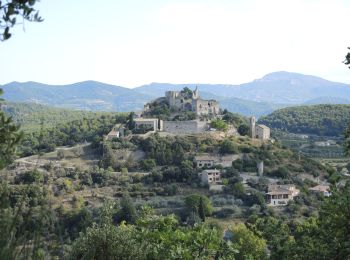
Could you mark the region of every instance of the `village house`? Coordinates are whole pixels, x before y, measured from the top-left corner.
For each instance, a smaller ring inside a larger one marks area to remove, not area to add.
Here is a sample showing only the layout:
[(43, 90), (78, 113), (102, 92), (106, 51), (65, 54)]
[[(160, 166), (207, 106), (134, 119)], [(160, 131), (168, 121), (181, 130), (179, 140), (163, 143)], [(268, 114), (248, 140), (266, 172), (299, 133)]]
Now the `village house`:
[(270, 128), (265, 125), (259, 124), (255, 126), (255, 138), (259, 139), (260, 140), (269, 140), (270, 138)]
[(283, 206), (287, 205), (288, 201), (292, 200), (298, 195), (300, 191), (293, 185), (277, 185), (273, 184), (275, 185), (269, 185), (268, 188), (268, 192), (266, 193), (267, 201), (268, 205), (275, 206)]
[(210, 170), (203, 170), (200, 174), (199, 172), (199, 176), (201, 180), (202, 185), (210, 185), (208, 186), (215, 184), (221, 184), (222, 182), (221, 178), (221, 174), (220, 170), (214, 169)]
[(330, 186), (328, 185), (318, 185), (316, 186), (308, 189), (312, 192), (322, 194), (326, 197), (329, 197), (331, 195), (330, 190)]
[(120, 134), (119, 131), (117, 131), (113, 129), (107, 134), (106, 139), (107, 140), (109, 141), (115, 138), (119, 138)]
[(206, 167), (209, 168), (214, 166), (215, 165), (220, 165), (223, 167), (231, 167), (233, 162), (234, 161), (241, 158), (241, 155), (226, 155), (222, 156), (206, 154), (201, 155), (195, 156), (194, 161), (199, 169), (200, 168)]
[(114, 139), (115, 138), (119, 138), (124, 136), (124, 127), (121, 126), (121, 124), (118, 124), (114, 126), (110, 132), (106, 135), (105, 140), (110, 141)]

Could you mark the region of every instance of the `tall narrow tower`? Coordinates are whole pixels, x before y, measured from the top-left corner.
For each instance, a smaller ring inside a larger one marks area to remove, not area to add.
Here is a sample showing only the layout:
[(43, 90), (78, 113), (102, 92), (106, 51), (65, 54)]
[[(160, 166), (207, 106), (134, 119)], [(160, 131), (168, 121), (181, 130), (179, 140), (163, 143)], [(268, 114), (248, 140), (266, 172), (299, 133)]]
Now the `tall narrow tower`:
[(259, 161), (258, 160), (257, 165), (258, 176), (263, 176), (264, 167), (264, 163), (263, 161)]
[(255, 133), (256, 120), (254, 116), (250, 118), (250, 124), (251, 138), (255, 138), (256, 134)]
[(195, 89), (192, 93), (192, 99), (198, 99), (199, 98), (199, 94), (198, 87), (197, 85)]

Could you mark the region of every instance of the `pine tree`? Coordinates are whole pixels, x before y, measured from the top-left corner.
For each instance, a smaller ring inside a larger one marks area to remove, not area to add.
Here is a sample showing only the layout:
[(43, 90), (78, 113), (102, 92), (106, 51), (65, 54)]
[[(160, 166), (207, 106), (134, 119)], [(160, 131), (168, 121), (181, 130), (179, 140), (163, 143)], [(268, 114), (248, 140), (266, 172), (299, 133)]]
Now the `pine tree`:
[[(18, 131), (19, 127), (13, 122), (11, 117), (7, 117), (3, 111), (0, 111), (0, 170), (5, 167), (13, 161), (14, 156), (16, 149), (16, 147), (20, 140), (22, 136), (21, 132)], [(2, 89), (0, 89), (0, 96), (2, 93)], [(1, 103), (0, 106), (1, 108)]]
[[(348, 55), (346, 55), (344, 63), (347, 65), (350, 65), (350, 52), (348, 53), (346, 54)], [(348, 49), (350, 50), (350, 46)], [(350, 69), (350, 66), (349, 67)]]

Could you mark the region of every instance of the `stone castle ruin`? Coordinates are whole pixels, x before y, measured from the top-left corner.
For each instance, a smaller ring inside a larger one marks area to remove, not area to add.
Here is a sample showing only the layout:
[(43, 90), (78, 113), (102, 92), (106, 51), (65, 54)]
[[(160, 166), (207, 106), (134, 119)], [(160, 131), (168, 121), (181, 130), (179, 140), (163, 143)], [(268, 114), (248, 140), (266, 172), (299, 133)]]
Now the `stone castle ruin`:
[[(209, 130), (211, 124), (207, 117), (213, 118), (217, 117), (220, 113), (219, 103), (215, 100), (205, 100), (200, 98), (198, 88), (192, 91), (189, 88), (185, 88), (181, 91), (166, 91), (165, 96), (157, 99), (152, 102), (166, 103), (173, 116), (176, 115), (187, 112), (193, 112), (196, 118), (191, 120), (176, 120), (172, 121), (168, 120), (162, 120), (154, 118), (135, 118), (136, 128), (150, 127), (151, 131), (162, 131), (174, 134), (188, 134), (203, 133)], [(147, 117), (155, 117), (150, 114), (149, 115), (151, 103), (145, 105), (143, 116)]]
[(198, 88), (198, 87), (193, 91), (187, 88), (181, 91), (166, 91), (165, 96), (167, 102), (170, 108), (174, 111), (180, 112), (189, 111), (194, 112), (197, 116), (210, 115), (219, 115), (220, 111), (219, 103), (215, 100), (205, 100), (200, 98)]
[[(133, 128), (134, 134), (142, 134), (152, 132), (164, 132), (174, 134), (192, 134), (203, 133), (216, 130), (210, 127), (210, 119), (221, 118), (221, 110), (219, 104), (216, 100), (205, 100), (201, 98), (197, 87), (193, 91), (186, 87), (180, 91), (165, 91), (165, 97), (158, 98), (150, 103), (146, 104), (142, 113), (142, 114), (134, 117), (135, 130)], [(251, 137), (264, 141), (270, 139), (270, 130), (266, 125), (256, 124), (255, 116), (250, 119), (250, 125)], [(119, 131), (113, 130), (107, 136), (108, 139), (117, 138), (119, 137)], [(179, 115), (185, 114), (190, 111), (193, 115), (183, 120), (179, 120)], [(159, 113), (162, 109), (167, 112), (166, 117), (161, 117), (162, 113)]]

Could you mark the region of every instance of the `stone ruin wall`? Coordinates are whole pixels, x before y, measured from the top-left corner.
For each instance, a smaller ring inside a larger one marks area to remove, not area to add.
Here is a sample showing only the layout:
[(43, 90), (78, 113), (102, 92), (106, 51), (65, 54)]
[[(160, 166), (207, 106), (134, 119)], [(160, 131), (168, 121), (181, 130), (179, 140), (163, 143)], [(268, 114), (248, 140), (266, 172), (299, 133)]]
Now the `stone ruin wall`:
[[(218, 102), (213, 100), (205, 100), (199, 99), (201, 100), (197, 100), (196, 104), (197, 114), (201, 114), (204, 115), (209, 114), (210, 109), (212, 114), (218, 114), (220, 110), (220, 107)], [(209, 105), (210, 103), (210, 107)]]
[(191, 120), (193, 121), (164, 121), (163, 124), (163, 131), (170, 133), (177, 134), (187, 134), (202, 133), (208, 130), (208, 126), (207, 122), (203, 121)]

